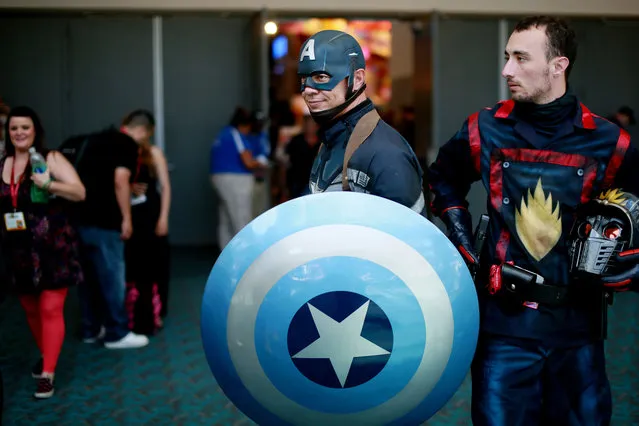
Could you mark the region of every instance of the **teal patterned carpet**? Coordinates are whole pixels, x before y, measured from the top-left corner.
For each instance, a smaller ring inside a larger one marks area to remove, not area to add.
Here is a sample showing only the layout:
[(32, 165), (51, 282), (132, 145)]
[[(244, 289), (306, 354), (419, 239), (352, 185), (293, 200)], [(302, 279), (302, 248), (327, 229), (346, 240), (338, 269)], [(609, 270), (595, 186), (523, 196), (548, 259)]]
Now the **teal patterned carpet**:
[[(23, 312), (15, 299), (6, 300), (0, 312), (0, 367), (3, 371), (5, 391), (4, 426), (149, 425), (222, 425), (235, 426), (252, 424), (230, 403), (219, 389), (208, 368), (200, 342), (199, 319), (201, 296), (216, 254), (212, 251), (184, 250), (174, 252), (172, 285), (168, 317), (163, 331), (153, 338), (149, 346), (139, 350), (111, 351), (81, 342), (76, 338), (78, 309), (74, 291), (66, 304), (67, 334), (56, 377), (56, 395), (48, 400), (37, 401), (32, 398), (35, 382), (30, 376), (31, 367), (37, 358), (37, 352), (26, 323)], [(630, 294), (619, 297), (611, 312), (611, 334), (608, 345), (608, 366), (615, 404), (613, 426), (639, 425), (639, 406), (635, 402), (639, 387), (639, 373), (636, 366), (639, 361), (639, 311), (639, 296)], [(429, 426), (454, 425), (470, 425), (470, 383), (468, 378), (458, 392), (438, 414), (428, 422)]]

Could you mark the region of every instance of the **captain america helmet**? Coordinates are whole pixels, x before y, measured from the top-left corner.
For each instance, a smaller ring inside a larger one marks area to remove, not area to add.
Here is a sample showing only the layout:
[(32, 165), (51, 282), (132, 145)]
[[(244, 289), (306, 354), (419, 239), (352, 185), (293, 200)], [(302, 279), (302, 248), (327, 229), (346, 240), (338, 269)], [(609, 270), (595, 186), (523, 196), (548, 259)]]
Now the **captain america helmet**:
[(616, 273), (615, 268), (615, 255), (621, 251), (639, 247), (639, 199), (636, 195), (617, 189), (608, 189), (586, 203), (577, 208), (575, 218), (570, 235), (570, 249), (571, 273), (575, 278), (604, 276)]
[[(348, 79), (347, 83), (350, 93), (352, 89), (355, 71), (359, 69), (365, 69), (366, 63), (362, 48), (353, 36), (345, 32), (334, 30), (324, 30), (315, 34), (305, 41), (300, 51), (298, 70), (298, 75), (301, 80), (301, 92), (307, 87), (314, 88), (318, 90), (333, 90), (341, 81)], [(325, 74), (328, 78), (320, 76)]]

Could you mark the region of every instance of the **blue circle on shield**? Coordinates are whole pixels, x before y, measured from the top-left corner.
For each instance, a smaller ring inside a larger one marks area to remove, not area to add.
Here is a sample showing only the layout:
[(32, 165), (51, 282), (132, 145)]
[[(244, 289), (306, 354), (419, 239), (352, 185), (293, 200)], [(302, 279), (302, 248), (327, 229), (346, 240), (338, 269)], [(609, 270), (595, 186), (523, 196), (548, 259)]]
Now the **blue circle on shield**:
[[(313, 298), (299, 309), (291, 321), (288, 332), (288, 350), (293, 362), (302, 375), (321, 386), (339, 389), (359, 386), (377, 376), (388, 362), (393, 346), (393, 337), (392, 328), (389, 320), (381, 308), (373, 301), (360, 294), (346, 291), (337, 291), (322, 294)], [(333, 352), (349, 352), (344, 356), (334, 356)]]

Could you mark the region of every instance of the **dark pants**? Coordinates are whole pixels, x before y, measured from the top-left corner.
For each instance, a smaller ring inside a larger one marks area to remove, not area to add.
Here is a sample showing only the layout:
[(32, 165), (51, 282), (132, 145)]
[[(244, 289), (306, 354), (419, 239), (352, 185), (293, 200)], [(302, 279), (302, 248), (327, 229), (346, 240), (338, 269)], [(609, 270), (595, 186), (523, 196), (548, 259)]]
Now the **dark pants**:
[(605, 368), (604, 346), (602, 342), (564, 349), (551, 349), (525, 342), (518, 343), (493, 337), (481, 336), (472, 366), (472, 421), (475, 426), (601, 426), (610, 424), (612, 411), (612, 398)]
[(82, 338), (93, 338), (98, 334), (101, 326), (105, 327), (106, 332), (104, 342), (111, 342), (119, 340), (129, 332), (127, 315), (125, 307), (125, 280), (124, 243), (120, 236), (121, 232), (92, 227), (79, 227), (78, 230), (82, 243), (86, 279), (83, 285), (79, 286), (79, 294), (82, 319)]
[(169, 265), (169, 246), (167, 237), (158, 237), (152, 233), (148, 232), (135, 235), (125, 244), (125, 254), (127, 289), (127, 308), (129, 315), (129, 327), (136, 333), (149, 335), (154, 333), (158, 330), (160, 318), (166, 315), (166, 306), (168, 301)]

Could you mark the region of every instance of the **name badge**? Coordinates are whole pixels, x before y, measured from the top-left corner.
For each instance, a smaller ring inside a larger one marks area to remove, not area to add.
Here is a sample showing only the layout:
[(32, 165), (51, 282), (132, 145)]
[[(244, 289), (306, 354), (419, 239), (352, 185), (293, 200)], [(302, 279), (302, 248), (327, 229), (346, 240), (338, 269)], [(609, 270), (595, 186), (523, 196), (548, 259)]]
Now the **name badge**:
[(5, 223), (7, 231), (19, 231), (26, 230), (26, 223), (23, 212), (15, 212), (13, 213), (8, 213), (4, 215)]
[(133, 196), (131, 199), (131, 205), (134, 206), (141, 204), (142, 204), (147, 201), (147, 198), (145, 194), (142, 194), (138, 196)]

